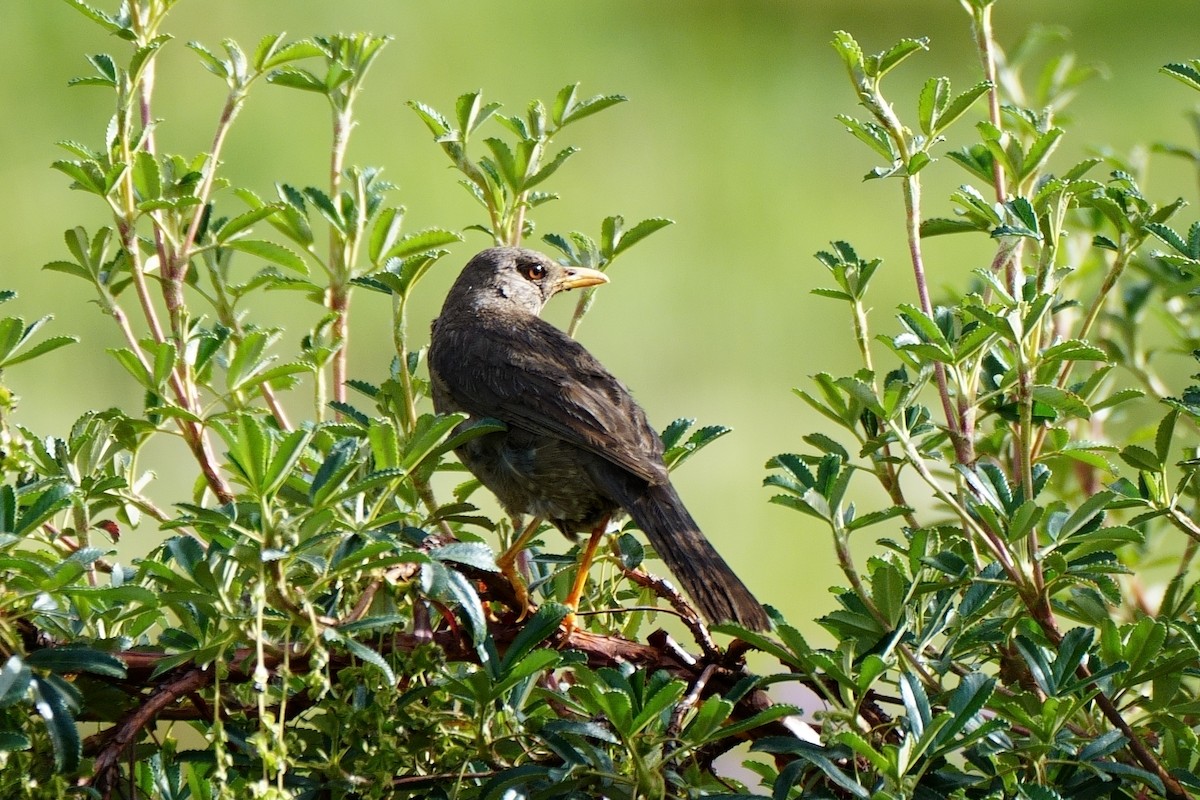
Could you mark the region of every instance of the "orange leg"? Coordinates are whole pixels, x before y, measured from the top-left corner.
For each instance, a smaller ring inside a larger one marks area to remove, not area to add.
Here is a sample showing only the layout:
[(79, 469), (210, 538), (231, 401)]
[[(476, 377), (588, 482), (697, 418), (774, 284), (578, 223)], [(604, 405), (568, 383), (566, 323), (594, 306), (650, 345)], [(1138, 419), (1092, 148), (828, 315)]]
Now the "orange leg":
[(518, 622), (527, 615), (529, 600), (527, 587), (515, 564), (520, 553), (528, 544), (538, 530), (542, 522), (542, 518), (534, 518), (522, 531), (509, 547), (497, 558), (496, 562), (501, 572), (509, 581), (512, 586), (521, 607)]
[(608, 520), (604, 519), (592, 532), (583, 553), (573, 585), (565, 603), (570, 610), (564, 619), (562, 625), (568, 636), (577, 626), (576, 611), (587, 580), (591, 564), (594, 559), (595, 554), (607, 528)]

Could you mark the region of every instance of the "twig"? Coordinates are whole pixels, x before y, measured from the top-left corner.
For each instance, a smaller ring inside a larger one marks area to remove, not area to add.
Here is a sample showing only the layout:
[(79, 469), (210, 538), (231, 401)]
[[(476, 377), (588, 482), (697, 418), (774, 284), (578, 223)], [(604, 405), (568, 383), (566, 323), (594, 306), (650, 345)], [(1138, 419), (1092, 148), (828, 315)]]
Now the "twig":
[(194, 667), (157, 687), (143, 704), (138, 706), (110, 731), (107, 742), (94, 761), (91, 777), (83, 781), (83, 785), (93, 784), (102, 792), (119, 777), (115, 773), (120, 755), (135, 742), (146, 727), (152, 724), (158, 715), (181, 698), (189, 695), (210, 682), (214, 671)]
[(712, 638), (704, 621), (695, 610), (669, 581), (639, 569), (626, 567), (622, 564), (620, 568), (625, 576), (638, 585), (650, 590), (670, 604), (689, 631), (706, 656), (713, 657), (721, 652)]

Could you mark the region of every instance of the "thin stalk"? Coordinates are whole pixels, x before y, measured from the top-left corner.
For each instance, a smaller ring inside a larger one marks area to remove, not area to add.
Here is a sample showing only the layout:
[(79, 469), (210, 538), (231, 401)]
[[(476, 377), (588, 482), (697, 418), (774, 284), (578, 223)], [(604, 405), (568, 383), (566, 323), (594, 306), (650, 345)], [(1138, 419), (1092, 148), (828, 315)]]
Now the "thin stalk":
[[(1098, 318), (1110, 294), (1142, 239), (1131, 240), (1123, 239), (1112, 264), (1104, 279), (1100, 288), (1086, 312), (1076, 336), (1080, 339), (1085, 339)], [(1065, 361), (1060, 369), (1055, 384), (1058, 388), (1064, 388), (1075, 363), (1074, 361)]]
[[(906, 219), (906, 233), (921, 310), (932, 319), (933, 310), (929, 294), (922, 252), (919, 227), (920, 201), (920, 184), (918, 176), (911, 175), (904, 178), (903, 185)], [(964, 436), (960, 419), (950, 394), (944, 363), (934, 363), (934, 372), (939, 396), (947, 422), (947, 428), (954, 448), (957, 461), (964, 465), (972, 465), (975, 459), (972, 441)]]
[(406, 433), (411, 433), (415, 426), (417, 418), (415, 391), (409, 371), (409, 351), (407, 345), (407, 321), (406, 316), (407, 294), (393, 295), (393, 338), (399, 361), (400, 379), (404, 400), (403, 414)]
[[(992, 8), (990, 4), (982, 7), (967, 7), (972, 15), (976, 46), (978, 50), (984, 78), (992, 85), (987, 94), (989, 120), (997, 129), (1001, 129), (1001, 114), (995, 55), (995, 42), (992, 29), (991, 14)], [(993, 184), (997, 202), (1004, 203), (1007, 199), (1006, 183), (1003, 166), (999, 160), (993, 160)]]
[(1024, 577), (1018, 569), (1002, 538), (981, 525), (962, 505), (954, 495), (944, 489), (926, 465), (925, 459), (915, 448), (906, 431), (889, 421), (888, 426), (896, 436), (908, 460), (921, 478), (930, 488), (938, 499), (947, 505), (964, 523), (965, 527), (973, 530), (977, 538), (983, 541), (995, 559), (999, 562), (1011, 579), (1020, 587), (1025, 585)]
[(517, 199), (514, 213), (508, 238), (512, 246), (520, 246), (523, 236), (523, 231), (525, 220), (527, 201), (527, 192), (522, 192)]
[(334, 401), (346, 402), (346, 383), (348, 376), (348, 356), (350, 293), (345, 285), (335, 284), (330, 287), (328, 306), (334, 314), (331, 330), (331, 338), (337, 349), (333, 355), (332, 372), (332, 396)]
[[(923, 313), (932, 318), (933, 309), (929, 294), (921, 244), (920, 230), (921, 186), (917, 174), (905, 174), (902, 183), (905, 208), (905, 231), (920, 307)], [(879, 92), (877, 86), (859, 93), (860, 99), (884, 126), (894, 146), (899, 166), (906, 169), (912, 160), (908, 131), (899, 120), (891, 106)], [(974, 463), (973, 443), (963, 435), (962, 426), (950, 393), (944, 365), (939, 362), (934, 364), (935, 377), (948, 431), (959, 463), (966, 465)]]
[[(132, 176), (127, 172), (121, 186), (121, 206), (113, 206), (122, 247), (130, 260), (130, 270), (136, 293), (154, 341), (161, 344), (167, 340), (150, 297), (135, 228), (137, 215)], [(216, 457), (203, 426), (193, 422), (177, 419), (177, 424), (186, 443), (196, 459), (209, 487), (222, 503), (231, 501), (234, 495), (216, 467)], [(172, 393), (182, 408), (195, 413), (197, 405), (195, 390), (181, 362), (168, 378)], [(183, 353), (183, 340), (177, 321), (179, 299), (172, 310), (172, 297), (181, 298), (180, 281), (170, 280), (168, 263), (162, 263), (164, 299), (171, 314), (173, 336), (178, 352)], [(125, 315), (109, 297), (108, 305), (132, 350), (144, 366), (149, 366), (145, 355)], [(123, 155), (131, 162), (134, 154), (129, 148), (131, 132), (126, 128), (122, 141)], [(150, 113), (150, 101), (148, 95), (138, 102), (145, 115)], [(152, 64), (145, 68), (144, 75), (153, 75)], [(211, 174), (204, 183), (211, 189)]]
[(861, 302), (856, 298), (852, 301), (853, 319), (855, 338), (865, 367), (874, 377), (875, 372), (869, 345), (868, 334), (869, 329), (866, 311)]
[[(873, 601), (872, 596), (863, 583), (855, 565), (849, 546), (849, 533), (835, 522), (833, 533), (835, 551), (840, 568), (850, 584), (852, 590), (877, 623), (885, 630), (892, 631), (895, 627), (890, 620), (886, 618)], [(941, 684), (925, 665), (907, 645), (899, 642), (897, 649), (921, 680), (924, 685), (935, 691), (941, 692)]]
[(584, 317), (590, 309), (594, 301), (595, 287), (584, 289), (578, 301), (567, 329), (567, 335), (573, 338), (575, 337)]
[[(332, 370), (332, 400), (345, 403), (346, 399), (346, 382), (348, 375), (348, 349), (350, 296), (348, 284), (353, 263), (347, 251), (347, 238), (336, 229), (331, 230), (330, 243), (330, 268), (333, 277), (327, 295), (329, 308), (335, 314), (331, 330), (332, 341), (336, 349), (333, 355)], [(334, 109), (329, 181), (331, 201), (337, 203), (341, 188), (345, 157), (352, 128), (352, 100), (348, 98), (343, 109)], [(359, 214), (365, 214), (365, 207), (359, 204)]]
[[(894, 462), (891, 456), (890, 444), (885, 441), (882, 446), (881, 451), (873, 451), (871, 457), (875, 467), (873, 471), (895, 506), (908, 507)], [(872, 388), (878, 392), (878, 384), (869, 345), (868, 333), (869, 327), (866, 310), (857, 297), (852, 302), (855, 338), (858, 345), (864, 366), (872, 374)], [(911, 509), (903, 515), (906, 524), (913, 529), (921, 526)]]

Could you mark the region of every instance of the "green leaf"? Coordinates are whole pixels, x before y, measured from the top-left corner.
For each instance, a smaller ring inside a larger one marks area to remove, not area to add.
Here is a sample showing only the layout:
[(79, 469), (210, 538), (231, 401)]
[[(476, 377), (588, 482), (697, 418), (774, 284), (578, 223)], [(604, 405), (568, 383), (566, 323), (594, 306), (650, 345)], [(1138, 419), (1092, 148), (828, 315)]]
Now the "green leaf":
[(33, 668), (49, 670), (61, 674), (85, 672), (119, 679), (125, 677), (126, 671), (125, 665), (120, 659), (113, 655), (82, 644), (69, 644), (32, 651), (26, 659), (26, 663)]
[(328, 86), (309, 71), (290, 66), (271, 71), (267, 76), (267, 81), (272, 84), (322, 94), (328, 94)]
[(135, 188), (141, 201), (156, 200), (162, 196), (162, 178), (159, 166), (155, 158), (151, 153), (144, 151), (138, 151), (135, 156), (132, 176)]
[(828, 778), (851, 796), (860, 800), (867, 800), (872, 797), (872, 793), (839, 767), (828, 749), (820, 745), (788, 737), (767, 737), (756, 741), (750, 747), (752, 752), (789, 753), (817, 767)]
[(43, 720), (53, 746), (55, 767), (59, 773), (72, 773), (78, 768), (82, 753), (82, 745), (75, 720), (66, 697), (53, 681), (36, 679), (32, 682), (35, 708)]
[(987, 93), (993, 87), (990, 82), (984, 81), (974, 85), (957, 96), (942, 110), (930, 132), (930, 136), (939, 134), (967, 112), (977, 99)]
[(569, 611), (567, 606), (555, 603), (546, 603), (538, 608), (537, 612), (525, 623), (512, 641), (504, 655), (500, 668), (502, 674), (507, 674), (536, 647), (557, 631)]
[(417, 101), (408, 101), (407, 105), (411, 108), (426, 125), (436, 138), (440, 138), (451, 131), (450, 124), (446, 118), (430, 106)]
[(614, 245), (612, 249), (612, 257), (621, 254), (640, 241), (657, 231), (675, 223), (673, 219), (657, 217), (643, 220), (623, 232), (614, 239)]
[(996, 684), (995, 679), (978, 672), (972, 672), (962, 677), (958, 686), (951, 696), (947, 709), (950, 713), (950, 722), (937, 733), (936, 740), (938, 746), (947, 743), (967, 726), (971, 724), (992, 695)]
[(406, 235), (384, 252), (380, 260), (386, 260), (392, 258), (405, 258), (430, 251), (451, 244), (462, 241), (462, 236), (454, 232), (442, 229), (429, 229)]
[(672, 680), (661, 687), (643, 702), (642, 706), (632, 723), (631, 732), (636, 733), (642, 730), (661, 714), (676, 703), (683, 694), (687, 687), (685, 682), (681, 680)]
[(734, 707), (733, 703), (716, 695), (710, 695), (698, 708), (690, 721), (683, 731), (682, 737), (686, 742), (704, 743), (719, 737), (714, 735), (728, 718)]
[(903, 38), (886, 51), (879, 55), (875, 61), (875, 68), (869, 71), (876, 77), (882, 77), (904, 60), (913, 54), (922, 50), (928, 50), (928, 38)]
[(457, 602), (470, 624), (471, 632), (471, 641), (474, 646), (478, 646), (483, 643), (487, 636), (487, 625), (485, 613), (479, 597), (471, 581), (457, 571), (446, 570), (447, 585), (451, 594)]
[(584, 101), (575, 101), (575, 96), (578, 83), (560, 90), (551, 109), (551, 118), (558, 127), (562, 127), (608, 108), (626, 101), (625, 95), (597, 95)]
[(1048, 385), (1035, 385), (1032, 389), (1032, 395), (1034, 400), (1039, 403), (1043, 403), (1063, 415), (1085, 419), (1090, 418), (1092, 411), (1083, 399), (1071, 392)]
[(359, 445), (352, 439), (343, 439), (332, 447), (314, 476), (310, 491), (310, 499), (315, 506), (321, 505), (329, 495), (344, 483), (354, 466), (353, 458)]
[(1136, 469), (1152, 472), (1160, 472), (1163, 468), (1163, 464), (1154, 452), (1137, 445), (1129, 445), (1121, 449), (1119, 455), (1125, 462)]
[(1036, 173), (1054, 150), (1065, 131), (1061, 128), (1055, 127), (1041, 134), (1031, 145), (1024, 159), (1019, 178), (1023, 180)]
[(850, 33), (839, 30), (834, 32), (834, 37), (831, 43), (851, 74), (852, 80), (864, 67), (864, 56), (861, 47)]
[(907, 716), (908, 723), (913, 734), (919, 738), (932, 721), (932, 712), (928, 697), (917, 676), (912, 673), (906, 672), (901, 674), (899, 685), (900, 693)]
[(396, 684), (396, 676), (389, 663), (377, 652), (350, 637), (340, 635), (333, 628), (325, 628), (325, 638), (341, 642), (352, 655), (380, 669), (384, 674), (385, 678), (389, 684)]
[(1186, 63), (1169, 63), (1160, 68), (1160, 72), (1171, 76), (1194, 89), (1200, 91), (1200, 60), (1193, 60)]
[(949, 102), (950, 82), (948, 78), (941, 77), (937, 78), (928, 78), (919, 96), (918, 113), (921, 129), (928, 137), (932, 137), (937, 128), (938, 119)]
[(837, 115), (836, 119), (840, 122), (857, 138), (887, 160), (889, 164), (896, 160), (897, 154), (893, 143), (886, 130), (875, 122), (864, 122), (845, 115)]
[(79, 341), (78, 337), (70, 336), (56, 336), (44, 340), (14, 355), (6, 355), (0, 359), (0, 369), (7, 368), (40, 356), (44, 354)]
[(213, 231), (213, 237), (219, 243), (226, 243), (235, 235), (247, 229), (255, 223), (273, 216), (281, 210), (282, 204), (263, 204), (226, 221)]
[(426, 459), (448, 451), (452, 447), (446, 444), (446, 437), (465, 419), (463, 414), (451, 414), (437, 417), (427, 414), (420, 418), (412, 437), (404, 444), (404, 455), (400, 465), (402, 469), (411, 470)]
[(1177, 409), (1168, 413), (1160, 422), (1157, 428), (1155, 440), (1157, 458), (1159, 463), (1164, 465), (1168, 462), (1175, 426), (1179, 413)]
[[(113, 18), (107, 14), (80, 0), (64, 0), (67, 4), (74, 8), (86, 17), (104, 28), (107, 32), (120, 35), (127, 33), (126, 29)], [(128, 35), (122, 35), (121, 38), (129, 38)]]
[(25, 699), (32, 682), (32, 674), (19, 655), (10, 655), (0, 670), (0, 708), (11, 706)]
[(304, 275), (308, 275), (308, 269), (302, 257), (294, 251), (276, 243), (264, 240), (235, 239), (237, 240), (227, 241), (223, 246), (227, 248), (247, 253), (296, 272)]
[(499, 572), (495, 560), (495, 555), (491, 548), (485, 544), (477, 542), (453, 542), (430, 551), (430, 555), (439, 560), (464, 564), (488, 572)]
[(27, 534), (51, 518), (54, 514), (70, 505), (74, 491), (73, 487), (65, 483), (54, 483), (37, 497), (33, 504), (28, 507), (16, 522), (14, 533), (21, 535)]
[(288, 62), (308, 58), (316, 58), (323, 56), (323, 51), (312, 41), (308, 39), (299, 40), (279, 46), (282, 39), (282, 34), (268, 34), (261, 39), (255, 50), (253, 61), (255, 69), (260, 73), (279, 67)]
[(1095, 361), (1108, 362), (1108, 355), (1101, 349), (1081, 340), (1074, 339), (1061, 342), (1041, 352), (1041, 362), (1046, 363), (1061, 361)]
[(298, 429), (286, 435), (279, 442), (263, 476), (263, 495), (273, 495), (288, 479), (302, 456), (312, 436), (312, 431), (308, 430)]

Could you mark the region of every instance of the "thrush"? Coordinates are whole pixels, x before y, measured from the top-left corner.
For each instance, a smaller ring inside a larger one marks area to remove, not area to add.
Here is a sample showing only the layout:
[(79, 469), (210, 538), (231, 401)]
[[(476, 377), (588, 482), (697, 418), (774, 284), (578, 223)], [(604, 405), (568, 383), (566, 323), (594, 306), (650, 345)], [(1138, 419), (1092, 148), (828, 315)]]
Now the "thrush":
[(434, 406), (440, 413), (463, 412), (472, 420), (494, 417), (507, 427), (475, 438), (455, 450), (462, 463), (495, 495), (509, 514), (546, 519), (571, 539), (583, 531), (591, 534), (567, 604), (574, 610), (584, 586), (590, 561), (611, 519), (622, 510), (629, 514), (703, 615), (711, 622), (733, 621), (761, 631), (769, 626), (765, 610), (701, 532), (669, 480), (661, 441), (627, 388), (579, 343), (538, 316), (546, 302), (559, 292), (606, 283), (608, 278), (597, 270), (564, 266), (536, 251), (502, 246), (480, 252), (470, 260), (451, 289), (433, 326), (428, 361)]

